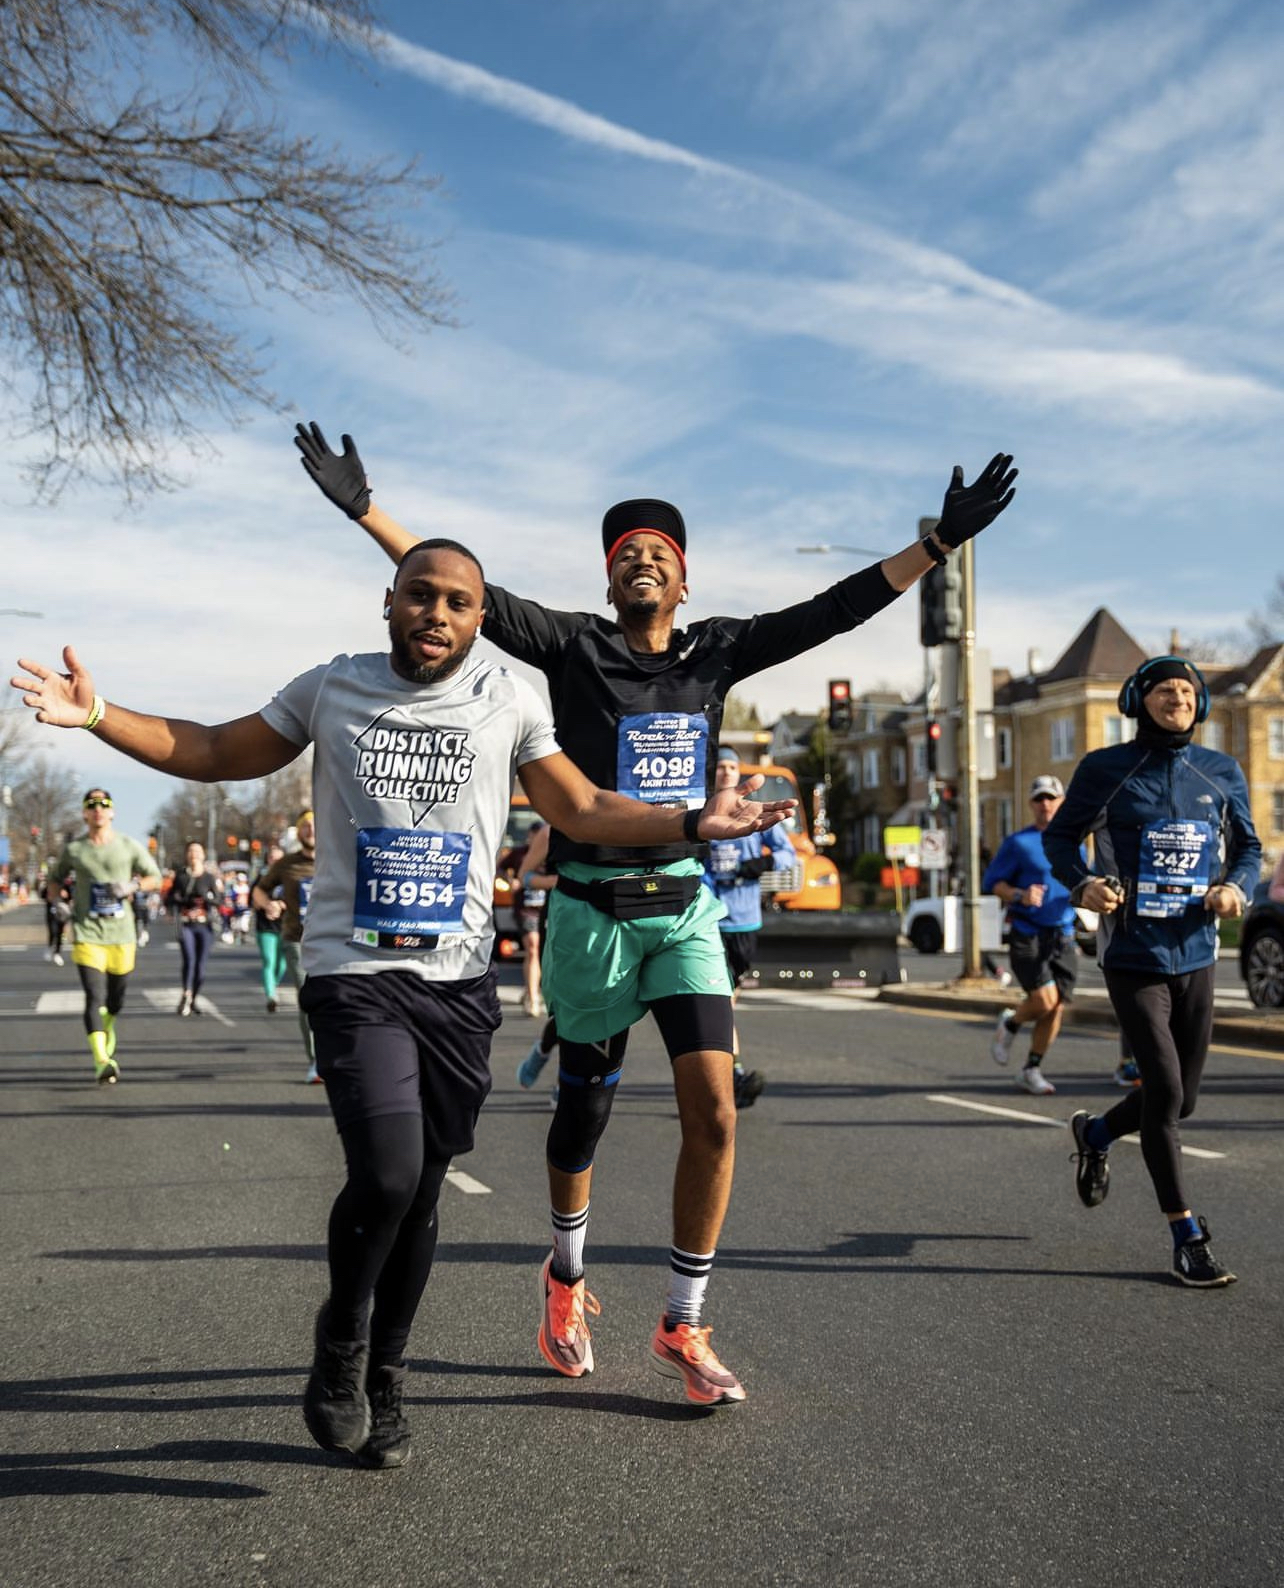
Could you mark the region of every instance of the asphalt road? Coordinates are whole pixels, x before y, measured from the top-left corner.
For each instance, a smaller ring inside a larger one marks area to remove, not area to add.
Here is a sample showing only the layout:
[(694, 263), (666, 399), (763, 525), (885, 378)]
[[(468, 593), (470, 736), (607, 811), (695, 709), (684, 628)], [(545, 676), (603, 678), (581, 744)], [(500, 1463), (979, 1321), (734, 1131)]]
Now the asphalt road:
[(443, 1194), (440, 1256), (413, 1342), (414, 1460), (400, 1473), (368, 1474), (310, 1446), (299, 1412), (313, 1311), (324, 1290), (324, 1222), (342, 1159), (320, 1090), (306, 1088), (292, 1015), (263, 1013), (250, 950), (217, 950), (210, 987), (218, 1015), (176, 1019), (177, 954), (161, 939), (143, 952), (122, 1026), (120, 1086), (95, 1088), (75, 1008), (75, 977), (13, 941), (0, 950), (0, 1200), (4, 1213), (0, 1582), (18, 1588), (92, 1585), (742, 1584), (973, 1585), (1277, 1585), (1284, 1577), (1281, 1404), (1284, 1316), (1284, 1063), (1247, 1052), (1214, 1052), (1200, 1109), (1186, 1131), (1190, 1193), (1241, 1283), (1219, 1293), (1188, 1292), (1168, 1278), (1168, 1240), (1134, 1144), (1117, 1144), (1110, 1200), (1090, 1213), (1074, 1199), (1065, 1120), (1075, 1107), (1107, 1104), (1115, 1049), (1104, 1033), (1065, 1036), (1054, 1052), (1055, 1098), (1027, 1098), (987, 1058), (988, 1023), (972, 1017), (903, 1012), (846, 994), (752, 994), (740, 1016), (747, 1057), (769, 1073), (769, 1090), (741, 1124), (737, 1185), (706, 1309), (717, 1348), (747, 1384), (746, 1405), (702, 1414), (647, 1366), (646, 1346), (663, 1293), (676, 1122), (662, 1051), (649, 1027), (637, 1033), (595, 1181), (588, 1251), (590, 1286), (602, 1301), (591, 1380), (559, 1380), (536, 1352), (537, 1270), (547, 1242), (542, 1157), (548, 1098), (518, 1090), (512, 1072), (536, 1029), (514, 1007), (494, 1046), (496, 1084), (473, 1152)]

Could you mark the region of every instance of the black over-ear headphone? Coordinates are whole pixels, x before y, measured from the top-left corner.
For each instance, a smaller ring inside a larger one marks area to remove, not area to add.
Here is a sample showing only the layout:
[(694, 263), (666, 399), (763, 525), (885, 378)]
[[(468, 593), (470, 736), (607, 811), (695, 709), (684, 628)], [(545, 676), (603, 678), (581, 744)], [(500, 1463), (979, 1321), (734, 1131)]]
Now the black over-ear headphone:
[(1208, 686), (1198, 667), (1186, 658), (1171, 656), (1148, 658), (1123, 684), (1118, 697), (1118, 708), (1125, 717), (1138, 718), (1142, 703), (1145, 679), (1149, 671), (1162, 662), (1179, 662), (1189, 670), (1196, 685), (1196, 724), (1202, 723), (1208, 716), (1211, 704)]

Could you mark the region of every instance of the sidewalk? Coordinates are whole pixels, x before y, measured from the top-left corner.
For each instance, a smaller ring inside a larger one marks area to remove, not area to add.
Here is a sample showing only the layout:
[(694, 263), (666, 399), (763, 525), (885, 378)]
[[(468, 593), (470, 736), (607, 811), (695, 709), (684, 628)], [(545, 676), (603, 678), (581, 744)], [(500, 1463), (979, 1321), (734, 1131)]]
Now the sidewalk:
[[(887, 984), (878, 991), (879, 1000), (902, 1007), (945, 1010), (994, 1016), (1020, 999), (1020, 987), (1001, 988), (991, 981), (964, 984), (957, 982), (934, 984)], [(1213, 1042), (1284, 1053), (1284, 1011), (1243, 1014), (1217, 1006), (1214, 1015)], [(1117, 1031), (1117, 1021), (1104, 991), (1077, 989), (1075, 1002), (1066, 1009), (1063, 1022), (1068, 1026), (1094, 1026)]]

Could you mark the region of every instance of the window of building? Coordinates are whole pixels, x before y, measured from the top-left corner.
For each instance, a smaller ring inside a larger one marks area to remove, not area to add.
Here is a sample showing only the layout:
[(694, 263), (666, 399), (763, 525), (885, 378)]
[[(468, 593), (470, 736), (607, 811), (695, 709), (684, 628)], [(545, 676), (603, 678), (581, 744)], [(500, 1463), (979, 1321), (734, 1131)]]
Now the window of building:
[(1271, 760), (1284, 759), (1284, 717), (1272, 716), (1268, 721), (1268, 755)]
[(1074, 718), (1067, 716), (1052, 719), (1050, 723), (1050, 757), (1053, 762), (1064, 762), (1074, 759), (1075, 751)]
[(1272, 829), (1274, 833), (1284, 833), (1284, 789), (1275, 789), (1272, 793)]
[(912, 746), (912, 757), (913, 779), (920, 781), (925, 780), (927, 776), (926, 745), (924, 739), (917, 739)]
[(998, 769), (1010, 768), (1012, 764), (1012, 731), (1010, 727), (1000, 726), (997, 731), (996, 754)]
[(1225, 749), (1225, 737), (1224, 725), (1218, 722), (1208, 721), (1202, 725), (1200, 742), (1207, 748), (1221, 752)]
[(882, 836), (882, 820), (876, 815), (864, 817), (863, 822), (864, 839), (863, 851), (869, 853), (881, 853), (883, 845)]
[(1131, 741), (1135, 736), (1137, 724), (1135, 719), (1112, 714), (1106, 716), (1103, 721), (1103, 741), (1106, 746), (1110, 746)]
[(1013, 803), (1010, 797), (1002, 797), (997, 802), (997, 821), (998, 837), (1000, 842), (1014, 831), (1013, 821)]
[(893, 785), (902, 786), (906, 781), (906, 760), (904, 746), (893, 746), (891, 754), (891, 777)]
[(877, 749), (869, 749), (864, 752), (862, 760), (862, 786), (867, 789), (873, 789), (878, 787), (880, 782), (879, 761), (879, 753)]

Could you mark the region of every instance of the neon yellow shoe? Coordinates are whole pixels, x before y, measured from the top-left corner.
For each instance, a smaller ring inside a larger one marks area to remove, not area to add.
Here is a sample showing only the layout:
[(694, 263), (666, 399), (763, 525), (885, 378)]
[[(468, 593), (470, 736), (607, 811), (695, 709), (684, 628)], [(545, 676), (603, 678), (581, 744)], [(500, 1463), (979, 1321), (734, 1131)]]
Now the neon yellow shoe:
[(87, 1039), (94, 1062), (97, 1082), (101, 1085), (115, 1084), (119, 1078), (119, 1069), (107, 1046), (107, 1034), (103, 1032), (90, 1032)]
[(116, 1016), (102, 1007), (99, 1012), (103, 1020), (105, 1030), (106, 1044), (105, 1053), (107, 1058), (111, 1058), (115, 1053), (117, 1044), (116, 1027)]

